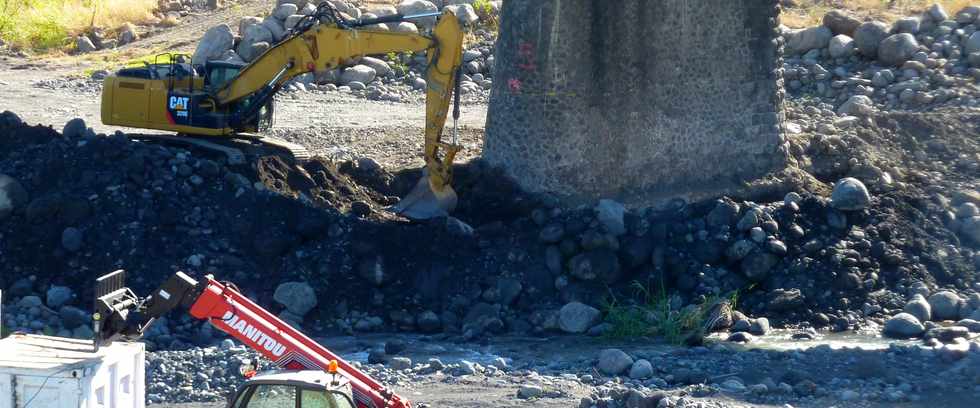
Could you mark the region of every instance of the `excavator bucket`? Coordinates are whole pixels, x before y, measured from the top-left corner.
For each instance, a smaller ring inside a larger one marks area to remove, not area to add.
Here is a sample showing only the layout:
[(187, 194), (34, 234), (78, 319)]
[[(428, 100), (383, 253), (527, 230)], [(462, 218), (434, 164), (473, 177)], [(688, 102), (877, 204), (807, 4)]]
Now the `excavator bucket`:
[(425, 220), (448, 216), (456, 207), (459, 198), (450, 184), (439, 187), (434, 186), (426, 168), (421, 178), (412, 190), (396, 204), (390, 207), (389, 210), (412, 220)]

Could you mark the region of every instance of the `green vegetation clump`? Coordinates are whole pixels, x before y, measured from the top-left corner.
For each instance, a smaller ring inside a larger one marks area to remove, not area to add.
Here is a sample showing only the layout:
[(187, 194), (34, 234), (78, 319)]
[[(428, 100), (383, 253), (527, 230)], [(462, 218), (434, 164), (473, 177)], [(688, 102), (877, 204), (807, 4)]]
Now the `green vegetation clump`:
[(146, 23), (154, 18), (152, 13), (157, 7), (156, 0), (0, 0), (0, 39), (15, 48), (43, 51), (66, 48), (73, 46), (72, 36), (92, 31), (96, 27), (114, 29), (127, 22), (136, 23)]
[(490, 0), (475, 0), (472, 4), (474, 10), (480, 18), (480, 21), (484, 23), (486, 27), (493, 31), (499, 31), (499, 23)]
[(727, 302), (733, 309), (737, 298), (737, 293), (724, 298), (718, 297), (709, 297), (699, 305), (691, 305), (680, 308), (675, 308), (670, 296), (662, 284), (656, 291), (634, 280), (632, 286), (637, 302), (628, 305), (622, 304), (612, 294), (604, 304), (603, 308), (606, 322), (612, 325), (611, 329), (604, 334), (606, 338), (618, 340), (649, 336), (660, 337), (672, 344), (680, 344), (693, 334), (703, 337), (707, 319), (712, 308), (720, 302)]

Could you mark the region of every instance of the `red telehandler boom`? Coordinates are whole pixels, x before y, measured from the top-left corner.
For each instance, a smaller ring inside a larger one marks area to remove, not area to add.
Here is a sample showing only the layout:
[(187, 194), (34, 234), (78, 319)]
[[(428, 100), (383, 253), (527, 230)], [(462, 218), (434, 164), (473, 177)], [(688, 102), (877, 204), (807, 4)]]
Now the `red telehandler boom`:
[[(210, 276), (199, 282), (182, 272), (177, 272), (149, 296), (139, 297), (125, 285), (125, 271), (120, 270), (98, 278), (96, 283), (95, 310), (93, 317), (96, 347), (118, 340), (134, 340), (140, 338), (155, 320), (178, 308), (184, 308), (196, 319), (208, 321), (215, 327), (260, 353), (286, 372), (314, 371), (310, 376), (331, 373), (344, 378), (343, 385), (349, 384), (354, 405), (358, 408), (413, 408), (409, 401), (395, 394), (383, 385), (241, 294), (233, 284), (217, 281)], [(229, 404), (235, 408), (246, 407), (248, 396), (236, 395)], [(283, 378), (282, 372), (269, 378)], [(267, 386), (270, 380), (258, 381)], [(320, 384), (319, 380), (309, 382)], [(332, 381), (335, 386), (341, 382)]]

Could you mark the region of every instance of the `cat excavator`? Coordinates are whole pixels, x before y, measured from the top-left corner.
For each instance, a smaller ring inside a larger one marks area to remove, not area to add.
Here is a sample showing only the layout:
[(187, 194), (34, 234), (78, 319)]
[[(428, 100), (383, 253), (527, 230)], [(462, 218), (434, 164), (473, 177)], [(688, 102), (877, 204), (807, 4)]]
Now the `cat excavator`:
[[(170, 140), (182, 141), (229, 152), (220, 142), (232, 140), (243, 140), (285, 152), (297, 161), (309, 160), (309, 154), (302, 146), (258, 134), (271, 126), (274, 112), (273, 97), (289, 80), (303, 74), (335, 69), (356, 57), (394, 52), (426, 52), (428, 64), (426, 75), (427, 93), (423, 176), (411, 192), (389, 209), (410, 219), (421, 220), (448, 215), (456, 206), (457, 196), (451, 185), (453, 160), (462, 147), (458, 144), (459, 90), (463, 35), (458, 19), (450, 10), (408, 16), (399, 14), (367, 19), (350, 19), (328, 2), (322, 2), (312, 14), (305, 16), (281, 40), (247, 64), (209, 60), (202, 65), (193, 65), (186, 56), (168, 55), (164, 62), (145, 63), (141, 66), (125, 68), (105, 78), (101, 104), (101, 117), (103, 124), (175, 132), (177, 136), (163, 136)], [(421, 34), (383, 31), (372, 27), (381, 24), (438, 17), (438, 21), (429, 34)], [(452, 140), (446, 143), (442, 138), (451, 98), (455, 100)]]

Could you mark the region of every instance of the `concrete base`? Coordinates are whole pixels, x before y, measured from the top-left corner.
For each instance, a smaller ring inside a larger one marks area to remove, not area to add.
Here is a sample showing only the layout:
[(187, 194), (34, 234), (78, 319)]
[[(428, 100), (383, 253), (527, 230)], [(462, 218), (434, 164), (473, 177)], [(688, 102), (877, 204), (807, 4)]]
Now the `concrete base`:
[(720, 193), (785, 166), (780, 59), (781, 48), (776, 31), (779, 9), (778, 0), (621, 0), (613, 2), (596, 0), (509, 0), (503, 5), (501, 34), (496, 45), (494, 83), (488, 117), (484, 156), (491, 164), (503, 167), (525, 190), (556, 193), (569, 205), (610, 197), (631, 205), (645, 205), (664, 197)]

